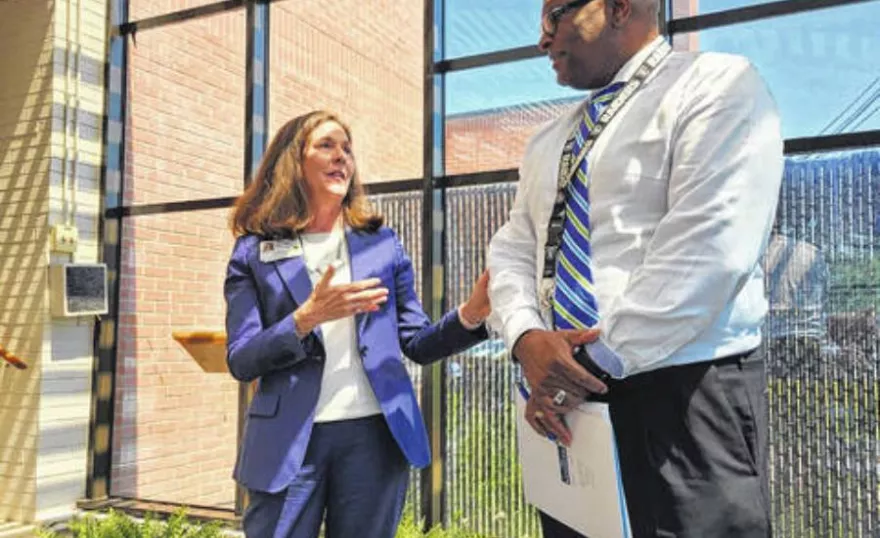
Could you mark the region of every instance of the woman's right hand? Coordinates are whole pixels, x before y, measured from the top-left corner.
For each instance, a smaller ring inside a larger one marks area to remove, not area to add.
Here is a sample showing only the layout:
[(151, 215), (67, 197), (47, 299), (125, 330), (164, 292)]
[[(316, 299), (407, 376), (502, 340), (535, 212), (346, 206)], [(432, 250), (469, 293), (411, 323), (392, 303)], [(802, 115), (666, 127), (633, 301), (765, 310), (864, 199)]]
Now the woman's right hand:
[(388, 289), (380, 286), (381, 282), (380, 278), (372, 278), (344, 284), (332, 285), (331, 282), (336, 270), (333, 265), (329, 265), (309, 297), (293, 314), (298, 336), (302, 339), (307, 335), (317, 326), (325, 322), (348, 317), (361, 313), (377, 311), (388, 298)]

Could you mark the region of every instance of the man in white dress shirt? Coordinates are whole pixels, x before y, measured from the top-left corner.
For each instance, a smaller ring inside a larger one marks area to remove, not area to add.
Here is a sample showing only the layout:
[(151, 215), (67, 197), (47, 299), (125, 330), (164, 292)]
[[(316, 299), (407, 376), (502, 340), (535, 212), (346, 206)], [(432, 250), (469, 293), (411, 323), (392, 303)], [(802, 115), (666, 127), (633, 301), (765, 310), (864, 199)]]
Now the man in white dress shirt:
[[(782, 140), (777, 109), (762, 79), (747, 59), (731, 55), (671, 51), (657, 31), (658, 0), (544, 0), (540, 48), (549, 56), (560, 84), (593, 92), (585, 104), (546, 125), (531, 139), (522, 162), (517, 195), (508, 223), (494, 237), (489, 250), (490, 285), (494, 322), (522, 368), (532, 390), (525, 417), (537, 431), (571, 442), (562, 416), (588, 397), (608, 401), (617, 439), (628, 508), (634, 537), (765, 537), (771, 535), (766, 470), (765, 381), (760, 329), (767, 310), (761, 261), (775, 213), (783, 168)], [(545, 538), (580, 535), (542, 514)], [(581, 343), (588, 360), (572, 357)]]

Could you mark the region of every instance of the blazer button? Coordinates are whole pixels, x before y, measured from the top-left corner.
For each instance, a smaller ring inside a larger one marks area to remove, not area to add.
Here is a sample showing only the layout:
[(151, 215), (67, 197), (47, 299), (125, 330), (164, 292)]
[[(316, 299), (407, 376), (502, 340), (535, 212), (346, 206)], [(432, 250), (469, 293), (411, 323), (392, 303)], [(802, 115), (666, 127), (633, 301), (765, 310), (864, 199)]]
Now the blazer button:
[(366, 345), (362, 345), (359, 349), (359, 351), (361, 355), (362, 356), (366, 355), (368, 351), (368, 347)]

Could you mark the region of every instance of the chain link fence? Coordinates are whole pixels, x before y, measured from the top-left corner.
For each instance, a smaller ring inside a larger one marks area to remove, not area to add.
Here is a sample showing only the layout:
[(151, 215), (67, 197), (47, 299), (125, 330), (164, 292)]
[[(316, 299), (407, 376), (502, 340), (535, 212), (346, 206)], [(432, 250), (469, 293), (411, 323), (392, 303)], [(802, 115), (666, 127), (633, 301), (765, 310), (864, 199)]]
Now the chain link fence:
[[(770, 435), (770, 483), (776, 536), (796, 538), (871, 538), (880, 536), (880, 432), (878, 412), (880, 397), (877, 309), (880, 299), (880, 203), (880, 151), (867, 151), (788, 159), (776, 226), (764, 261), (770, 305), (765, 333), (768, 350), (768, 391)], [(446, 523), (503, 538), (541, 536), (534, 512), (524, 501), (516, 446), (513, 385), (517, 374), (503, 345), (496, 338), (446, 361), (445, 456)], [(447, 189), (445, 213), (445, 282), (448, 307), (463, 302), (485, 265), (485, 256), (491, 235), (507, 220), (516, 185), (509, 183)], [(421, 191), (372, 197), (401, 237), (421, 274)], [(415, 473), (409, 505), (418, 519), (421, 495)], [(415, 383), (422, 382), (418, 368), (412, 368)]]

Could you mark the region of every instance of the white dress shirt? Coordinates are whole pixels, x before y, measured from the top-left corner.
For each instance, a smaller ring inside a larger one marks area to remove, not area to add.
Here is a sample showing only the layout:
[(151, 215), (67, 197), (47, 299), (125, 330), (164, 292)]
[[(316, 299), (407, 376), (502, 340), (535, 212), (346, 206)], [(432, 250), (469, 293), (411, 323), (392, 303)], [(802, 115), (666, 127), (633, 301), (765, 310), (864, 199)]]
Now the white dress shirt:
[[(593, 273), (600, 318), (601, 342), (589, 346), (590, 355), (616, 378), (672, 365), (710, 360), (748, 351), (760, 345), (760, 328), (767, 309), (760, 260), (774, 219), (783, 170), (782, 138), (776, 105), (759, 75), (745, 57), (714, 53), (673, 52), (661, 63), (600, 136), (587, 157), (590, 180)], [(491, 327), (500, 330), (509, 350), (527, 330), (551, 328), (551, 313), (540, 309), (538, 297), (547, 227), (557, 189), (557, 176), (562, 147), (579, 121), (581, 106), (544, 126), (529, 142), (521, 167), (517, 194), (509, 220), (493, 238), (489, 250)], [(662, 37), (636, 54), (613, 79), (626, 82)]]
[[(325, 322), (320, 325), (326, 355), (320, 391), (315, 413), (315, 422), (327, 422), (365, 417), (382, 413), (381, 409), (365, 372), (361, 356), (358, 350), (356, 329), (354, 315)], [(327, 265), (332, 263), (337, 266), (330, 284), (337, 285), (351, 283), (351, 266), (343, 228), (339, 226), (329, 233), (304, 233), (299, 236), (302, 243), (305, 263), (313, 286), (319, 282)]]

